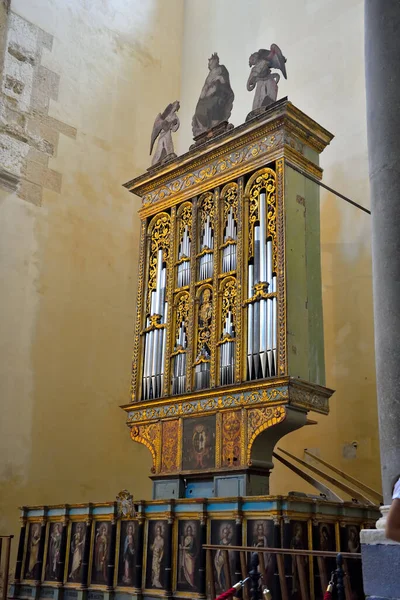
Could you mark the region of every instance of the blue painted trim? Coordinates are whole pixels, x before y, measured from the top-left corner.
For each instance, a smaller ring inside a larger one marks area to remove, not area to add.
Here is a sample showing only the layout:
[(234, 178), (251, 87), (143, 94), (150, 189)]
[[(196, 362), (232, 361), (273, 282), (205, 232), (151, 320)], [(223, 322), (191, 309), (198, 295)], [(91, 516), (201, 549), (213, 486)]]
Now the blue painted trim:
[(277, 510), (278, 506), (276, 502), (254, 501), (247, 501), (249, 502), (244, 502), (242, 506), (242, 510), (243, 512), (250, 511), (266, 511)]
[(158, 505), (150, 505), (145, 507), (145, 514), (161, 512), (165, 512), (170, 510), (170, 505), (166, 504), (160, 504)]
[(69, 516), (78, 515), (89, 515), (89, 507), (81, 507), (79, 508), (71, 508), (69, 511)]
[(228, 502), (218, 503), (214, 503), (210, 502), (208, 505), (208, 512), (219, 512), (237, 510), (239, 509), (239, 503), (235, 502), (230, 503)]
[(67, 514), (67, 510), (64, 508), (60, 508), (58, 509), (49, 509), (47, 516), (51, 517), (52, 516), (63, 516)]
[(114, 507), (108, 506), (100, 507), (102, 506), (98, 507), (94, 507), (92, 513), (94, 515), (110, 515), (114, 514)]
[(201, 504), (184, 504), (180, 505), (176, 505), (174, 511), (174, 512), (178, 514), (179, 513), (186, 512), (184, 513), (202, 511), (203, 509), (203, 505)]
[(28, 510), (27, 515), (29, 517), (37, 517), (44, 516), (45, 512), (44, 509), (39, 509), (41, 510)]

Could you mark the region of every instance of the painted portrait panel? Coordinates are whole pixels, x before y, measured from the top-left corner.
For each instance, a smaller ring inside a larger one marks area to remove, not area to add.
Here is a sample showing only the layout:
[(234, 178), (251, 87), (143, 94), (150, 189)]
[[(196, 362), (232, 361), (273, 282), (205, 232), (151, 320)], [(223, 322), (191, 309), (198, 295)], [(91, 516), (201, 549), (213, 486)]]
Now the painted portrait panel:
[[(344, 527), (341, 527), (341, 552), (357, 553), (361, 553), (360, 536), (360, 526), (353, 524), (349, 524)], [(347, 566), (350, 580), (352, 583), (352, 600), (360, 600), (364, 598), (362, 583), (362, 569), (360, 560), (347, 560)]]
[(132, 587), (134, 582), (134, 574), (137, 556), (136, 555), (138, 529), (137, 522), (133, 521), (121, 521), (118, 570), (118, 575), (117, 582), (118, 586)]
[[(214, 571), (214, 577), (216, 592), (219, 594), (227, 590), (232, 582), (234, 583), (235, 563), (234, 552), (228, 552), (228, 560), (225, 552), (221, 550), (217, 550), (214, 555), (213, 565)], [(235, 520), (213, 520), (211, 523), (211, 544), (226, 546), (236, 545), (235, 524)]]
[(61, 523), (49, 523), (49, 529), (46, 560), (45, 565), (45, 581), (56, 581), (59, 573), (59, 566), (61, 545), (62, 533), (63, 527)]
[(345, 547), (342, 548), (343, 551), (353, 553), (361, 553), (360, 538), (360, 528), (355, 525), (347, 525), (346, 530), (345, 541), (346, 539)]
[(177, 585), (176, 587), (178, 591), (182, 591), (199, 592), (199, 575), (199, 563), (201, 546), (200, 541), (200, 530), (198, 521), (190, 520), (180, 520), (178, 523), (178, 538)]
[[(313, 535), (313, 550), (329, 552), (336, 552), (335, 524), (331, 523), (320, 522), (312, 527)], [(314, 558), (314, 573), (315, 589), (318, 594), (324, 594), (325, 589), (321, 581), (320, 568), (316, 558)], [(324, 563), (325, 576), (329, 579), (331, 574), (336, 568), (336, 558), (325, 558)]]
[(83, 583), (82, 579), (83, 571), (82, 567), (83, 555), (87, 532), (87, 526), (85, 522), (72, 522), (71, 525), (70, 542), (67, 560), (67, 582), (74, 583)]
[(247, 545), (257, 547), (274, 547), (274, 523), (272, 519), (267, 520), (251, 519), (247, 519)]
[(167, 537), (167, 520), (150, 520), (148, 523), (147, 550), (146, 562), (145, 585), (145, 589), (163, 589), (165, 582), (165, 551), (170, 541)]
[(94, 543), (92, 559), (91, 584), (107, 585), (107, 566), (109, 562), (111, 529), (111, 523), (107, 521), (93, 522), (94, 532), (94, 538), (93, 543)]
[[(270, 547), (274, 547), (274, 523), (272, 519), (262, 519), (264, 520), (256, 519), (247, 519), (247, 545), (259, 548)], [(264, 581), (267, 581), (270, 588), (275, 569), (275, 558), (273, 554), (264, 554), (264, 560), (265, 568)]]
[(41, 531), (41, 523), (30, 523), (28, 533), (28, 539), (26, 553), (24, 573), (24, 579), (33, 579), (37, 580), (40, 578), (40, 574), (37, 573), (38, 557), (40, 541)]
[(183, 437), (182, 466), (183, 470), (200, 470), (215, 467), (215, 445), (216, 417), (213, 415), (199, 418), (189, 418), (184, 420), (183, 429)]
[[(286, 538), (285, 546), (295, 550), (308, 549), (308, 542), (307, 521), (290, 521), (289, 525), (288, 538)], [(300, 591), (300, 584), (298, 571), (296, 561), (293, 556), (287, 563), (287, 576), (289, 576), (289, 582), (288, 580), (291, 595), (297, 598)], [(305, 558), (306, 565), (308, 565), (308, 558)]]

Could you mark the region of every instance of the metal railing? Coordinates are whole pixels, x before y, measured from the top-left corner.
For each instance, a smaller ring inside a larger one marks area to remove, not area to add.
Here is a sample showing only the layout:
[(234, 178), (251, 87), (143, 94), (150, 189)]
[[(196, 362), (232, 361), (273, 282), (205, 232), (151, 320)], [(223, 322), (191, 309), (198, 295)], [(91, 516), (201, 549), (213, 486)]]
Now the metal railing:
[(269, 589), (273, 600), (314, 600), (323, 599), (329, 583), (334, 580), (333, 598), (340, 600), (361, 600), (365, 597), (362, 586), (361, 553), (343, 553), (282, 548), (260, 548), (240, 546), (203, 545), (206, 552), (207, 576), (207, 596), (214, 599), (241, 580), (249, 579), (243, 586), (242, 594), (243, 600), (261, 600), (264, 588)]
[(0, 536), (0, 600), (7, 600), (8, 591), (10, 564), (11, 546), (11, 542), (14, 536), (10, 535), (8, 536)]

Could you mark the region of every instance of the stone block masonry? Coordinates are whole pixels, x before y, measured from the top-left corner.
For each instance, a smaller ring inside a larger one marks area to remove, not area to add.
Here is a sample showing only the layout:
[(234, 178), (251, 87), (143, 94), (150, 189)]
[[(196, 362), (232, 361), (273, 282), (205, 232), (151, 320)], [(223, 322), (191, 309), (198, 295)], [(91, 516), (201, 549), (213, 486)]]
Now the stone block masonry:
[(43, 189), (49, 189), (60, 194), (62, 183), (62, 175), (49, 167), (49, 158), (56, 156), (60, 134), (76, 139), (77, 129), (48, 115), (50, 100), (58, 99), (59, 75), (41, 64), (42, 52), (44, 48), (51, 52), (54, 37), (11, 11), (8, 16), (0, 94), (0, 186), (15, 193), (21, 198), (36, 205), (42, 204)]

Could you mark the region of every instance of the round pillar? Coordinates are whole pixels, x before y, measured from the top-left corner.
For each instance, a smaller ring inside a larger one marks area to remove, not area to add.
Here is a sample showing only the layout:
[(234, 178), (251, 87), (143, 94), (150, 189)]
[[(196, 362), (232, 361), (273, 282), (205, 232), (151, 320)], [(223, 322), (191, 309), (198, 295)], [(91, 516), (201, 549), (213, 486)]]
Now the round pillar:
[(392, 480), (400, 471), (400, 255), (400, 112), (399, 108), (400, 88), (400, 2), (396, 0), (365, 0), (365, 59), (369, 168), (371, 191), (371, 214), (375, 342), (381, 466), (384, 498), (384, 503), (390, 503)]

